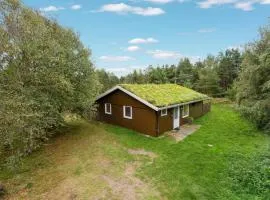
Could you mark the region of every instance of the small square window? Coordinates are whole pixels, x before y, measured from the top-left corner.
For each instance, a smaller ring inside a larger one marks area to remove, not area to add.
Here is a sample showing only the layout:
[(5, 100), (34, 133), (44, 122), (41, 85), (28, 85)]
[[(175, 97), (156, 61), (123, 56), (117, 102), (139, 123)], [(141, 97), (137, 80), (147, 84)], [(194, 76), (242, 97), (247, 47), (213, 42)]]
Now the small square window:
[(166, 116), (167, 114), (167, 109), (162, 109), (161, 112), (161, 116)]
[(123, 106), (123, 114), (124, 118), (131, 119), (132, 119), (132, 107), (130, 106)]
[(187, 104), (188, 105), (184, 105), (182, 111), (182, 117), (184, 118), (189, 116), (189, 105)]
[(112, 114), (111, 104), (109, 103), (105, 103), (105, 114)]

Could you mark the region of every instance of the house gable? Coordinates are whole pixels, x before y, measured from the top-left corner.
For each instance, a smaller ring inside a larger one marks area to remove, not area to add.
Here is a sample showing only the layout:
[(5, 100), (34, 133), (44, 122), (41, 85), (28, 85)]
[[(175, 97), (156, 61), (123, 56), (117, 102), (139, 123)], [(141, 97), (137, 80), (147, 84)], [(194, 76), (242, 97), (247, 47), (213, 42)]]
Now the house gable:
[(159, 108), (150, 103), (139, 97), (133, 93), (119, 86), (116, 86), (114, 87), (97, 97), (97, 101), (102, 98), (117, 90), (119, 90), (133, 98), (140, 102), (156, 111), (160, 109)]
[[(112, 91), (108, 94), (102, 97), (97, 100), (98, 109), (98, 120), (106, 122), (106, 123), (115, 124), (144, 133), (152, 136), (156, 136), (157, 132), (156, 111), (139, 101), (122, 91), (122, 90), (117, 89)], [(123, 106), (132, 106), (132, 119), (124, 118)], [(105, 113), (105, 103), (110, 103), (112, 108), (110, 116)]]

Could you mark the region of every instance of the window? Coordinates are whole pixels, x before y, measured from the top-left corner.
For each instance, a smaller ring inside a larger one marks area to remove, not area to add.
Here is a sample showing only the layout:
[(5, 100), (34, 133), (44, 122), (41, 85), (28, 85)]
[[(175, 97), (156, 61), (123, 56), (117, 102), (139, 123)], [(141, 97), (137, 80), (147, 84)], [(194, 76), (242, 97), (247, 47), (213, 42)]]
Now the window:
[(112, 114), (111, 104), (109, 103), (105, 103), (105, 114)]
[(189, 105), (187, 104), (188, 105), (184, 105), (182, 111), (182, 117), (185, 118), (183, 117), (188, 117), (189, 115)]
[(166, 116), (167, 114), (167, 109), (162, 109), (161, 112), (161, 116)]
[(124, 118), (131, 119), (132, 119), (132, 107), (130, 106), (123, 106), (123, 114)]

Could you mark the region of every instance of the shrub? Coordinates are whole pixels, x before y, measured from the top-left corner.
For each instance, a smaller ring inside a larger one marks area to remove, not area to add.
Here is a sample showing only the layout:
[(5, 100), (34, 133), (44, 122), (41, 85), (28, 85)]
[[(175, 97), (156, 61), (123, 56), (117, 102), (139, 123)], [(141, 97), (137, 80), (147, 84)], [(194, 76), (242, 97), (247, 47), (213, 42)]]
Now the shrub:
[(270, 104), (264, 101), (259, 101), (255, 102), (249, 106), (240, 105), (239, 110), (241, 114), (252, 122), (259, 128), (264, 130), (268, 133), (270, 133)]
[(233, 181), (233, 185), (232, 186), (234, 191), (252, 195), (263, 196), (266, 200), (268, 196), (269, 198), (270, 192), (270, 151), (266, 151), (263, 155), (258, 157), (254, 156), (250, 158), (246, 158), (242, 159), (237, 158), (238, 161), (234, 162), (230, 169), (230, 177), (231, 177)]

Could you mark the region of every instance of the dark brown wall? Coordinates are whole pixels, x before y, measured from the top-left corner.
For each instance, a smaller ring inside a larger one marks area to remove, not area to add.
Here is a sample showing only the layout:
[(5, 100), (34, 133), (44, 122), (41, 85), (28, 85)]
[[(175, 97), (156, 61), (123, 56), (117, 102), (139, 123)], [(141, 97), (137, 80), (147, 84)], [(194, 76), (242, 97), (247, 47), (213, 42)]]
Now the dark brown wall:
[[(103, 121), (107, 123), (113, 124), (121, 126), (138, 131), (139, 132), (147, 134), (152, 136), (156, 136), (157, 124), (156, 112), (152, 109), (133, 98), (123, 92), (117, 89), (116, 91), (104, 97), (97, 101), (98, 107), (98, 117), (97, 115), (98, 120)], [(133, 114), (133, 119), (127, 119), (123, 117), (123, 107), (124, 105), (128, 106), (132, 106)], [(105, 110), (104, 103), (112, 103), (112, 115), (105, 114)]]
[(165, 116), (161, 116), (160, 112), (158, 112), (158, 116), (159, 128), (158, 126), (159, 130), (159, 135), (165, 132), (173, 129), (173, 109), (168, 109), (167, 111), (167, 115)]
[(193, 103), (189, 105), (189, 111), (190, 117), (193, 117), (195, 119), (203, 115), (203, 101), (201, 101), (199, 102)]

